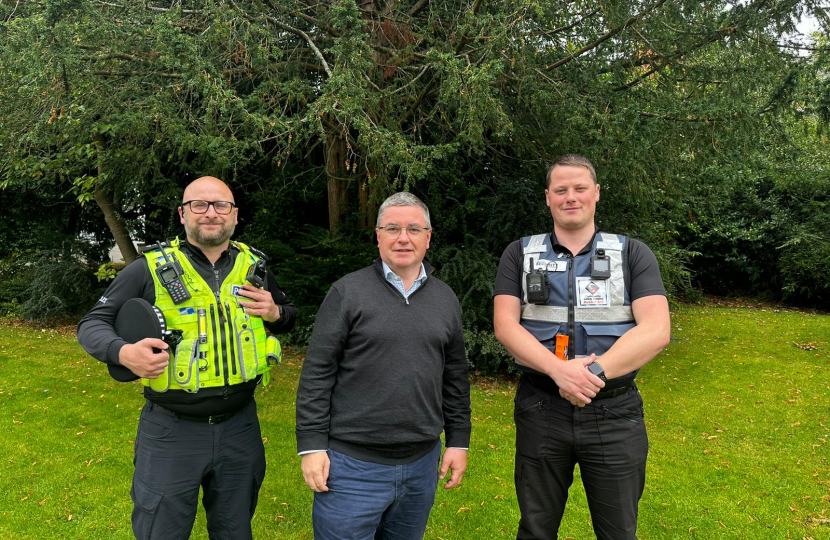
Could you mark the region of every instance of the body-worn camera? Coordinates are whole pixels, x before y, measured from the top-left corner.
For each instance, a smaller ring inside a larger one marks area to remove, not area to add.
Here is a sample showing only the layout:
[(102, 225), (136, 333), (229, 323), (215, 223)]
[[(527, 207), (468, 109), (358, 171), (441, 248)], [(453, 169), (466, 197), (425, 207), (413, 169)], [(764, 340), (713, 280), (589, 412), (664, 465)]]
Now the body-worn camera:
[(550, 283), (548, 279), (548, 274), (547, 269), (535, 269), (534, 260), (530, 257), (530, 271), (526, 276), (526, 281), (527, 299), (528, 303), (540, 305), (544, 305), (548, 303), (550, 292)]
[(591, 258), (591, 279), (608, 279), (611, 277), (610, 262), (610, 258), (605, 255), (605, 250), (601, 248), (596, 250), (596, 255)]
[(249, 267), (245, 280), (256, 287), (263, 289), (265, 288), (267, 271), (266, 264), (263, 259), (259, 259)]

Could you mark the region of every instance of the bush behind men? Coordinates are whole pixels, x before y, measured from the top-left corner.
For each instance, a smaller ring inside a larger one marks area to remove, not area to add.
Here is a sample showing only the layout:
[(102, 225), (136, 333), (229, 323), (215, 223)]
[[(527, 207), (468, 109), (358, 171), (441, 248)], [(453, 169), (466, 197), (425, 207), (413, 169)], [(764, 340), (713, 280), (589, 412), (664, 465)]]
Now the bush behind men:
[[(178, 214), (187, 234), (184, 242), (177, 239), (127, 266), (78, 325), (78, 340), (88, 353), (110, 366), (111, 372), (126, 371), (142, 378), (146, 403), (141, 415), (135, 445), (135, 466), (131, 494), (134, 504), (132, 527), (137, 538), (187, 539), (191, 534), (201, 486), (210, 539), (252, 539), (251, 524), (266, 466), (264, 449), (253, 393), (269, 367), (266, 351), (277, 352), (278, 343), (264, 332), (288, 332), (294, 325), (297, 310), (279, 287), (271, 270), (266, 271), (263, 289), (245, 282), (247, 268), (263, 258), (262, 254), (241, 243), (229, 242), (237, 223), (237, 210), (230, 188), (214, 177), (201, 177), (186, 187)], [(147, 338), (130, 345), (115, 333), (114, 325), (120, 309), (131, 299), (140, 298), (162, 311), (169, 327), (184, 331), (174, 357), (161, 339)], [(175, 258), (182, 270), (181, 280), (191, 298), (183, 300), (167, 290), (153, 266)]]
[[(497, 339), (509, 350), (523, 371), (515, 398), (516, 447), (515, 480), (521, 518), (516, 539), (556, 539), (577, 462), (580, 470), (598, 540), (636, 539), (638, 501), (643, 493), (648, 445), (641, 399), (634, 380), (639, 369), (657, 355), (668, 342), (670, 331), (668, 303), (654, 254), (640, 241), (598, 231), (593, 220), (600, 192), (593, 166), (585, 157), (571, 154), (558, 158), (548, 171), (546, 198), (554, 223), (553, 233), (526, 237), (507, 246), (500, 262), (494, 292), (494, 327)], [(544, 280), (550, 283), (545, 295)], [(556, 351), (567, 358), (556, 358)]]

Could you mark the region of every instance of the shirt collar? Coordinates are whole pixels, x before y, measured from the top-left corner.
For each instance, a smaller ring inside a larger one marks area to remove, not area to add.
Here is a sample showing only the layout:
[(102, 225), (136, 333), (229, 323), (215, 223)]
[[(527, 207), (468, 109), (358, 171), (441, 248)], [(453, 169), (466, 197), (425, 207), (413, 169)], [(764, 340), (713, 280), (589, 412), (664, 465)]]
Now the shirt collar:
[[(381, 260), (384, 276), (388, 279), (391, 277), (390, 274), (400, 279), (403, 279), (395, 273), (385, 262)], [(418, 276), (415, 281), (421, 281), (426, 279), (427, 277), (426, 271), (423, 262), (422, 262), (420, 266), (420, 271)]]
[[(570, 253), (569, 250), (559, 243), (556, 237), (555, 230), (551, 232), (551, 242), (552, 246), (557, 253), (561, 252)], [(576, 255), (579, 255), (590, 252), (594, 242), (596, 235), (600, 230), (595, 224), (594, 229), (594, 233), (591, 239)]]

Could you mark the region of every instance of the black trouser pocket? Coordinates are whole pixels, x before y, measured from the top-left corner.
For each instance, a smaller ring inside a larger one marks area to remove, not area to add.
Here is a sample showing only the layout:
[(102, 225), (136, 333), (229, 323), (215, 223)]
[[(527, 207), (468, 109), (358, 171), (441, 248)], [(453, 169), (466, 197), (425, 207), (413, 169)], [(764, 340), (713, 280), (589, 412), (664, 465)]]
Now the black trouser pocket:
[(131, 497), (134, 503), (132, 521), (133, 533), (138, 540), (145, 540), (150, 539), (153, 525), (156, 515), (156, 511), (164, 495), (149, 488), (135, 474), (133, 481), (131, 492)]
[(550, 419), (549, 408), (549, 395), (528, 384), (520, 382), (514, 402), (514, 421), (516, 425), (516, 450), (517, 454), (537, 459), (544, 454), (544, 446), (548, 433), (548, 427)]

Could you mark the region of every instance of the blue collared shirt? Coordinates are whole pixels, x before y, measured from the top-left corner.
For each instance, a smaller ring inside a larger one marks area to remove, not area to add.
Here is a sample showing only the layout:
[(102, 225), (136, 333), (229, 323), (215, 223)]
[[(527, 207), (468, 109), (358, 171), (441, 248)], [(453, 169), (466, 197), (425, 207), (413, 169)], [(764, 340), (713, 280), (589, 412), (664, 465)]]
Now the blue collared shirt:
[(402, 278), (393, 272), (389, 266), (384, 262), (382, 260), (382, 264), (385, 277), (388, 282), (394, 285), (397, 290), (407, 299), (412, 294), (423, 285), (427, 278), (424, 265), (421, 262), (420, 272), (418, 278), (414, 281), (409, 290), (405, 290)]

